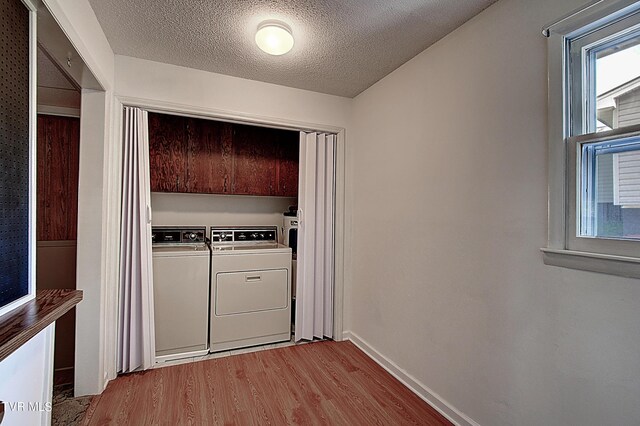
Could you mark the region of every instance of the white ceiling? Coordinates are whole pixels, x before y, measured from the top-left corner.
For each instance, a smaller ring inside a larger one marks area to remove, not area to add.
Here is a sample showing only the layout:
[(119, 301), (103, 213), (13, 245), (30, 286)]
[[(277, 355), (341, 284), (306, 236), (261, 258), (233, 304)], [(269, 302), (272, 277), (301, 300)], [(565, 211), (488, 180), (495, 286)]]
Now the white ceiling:
[[(355, 96), (494, 2), (495, 0), (299, 0), (292, 1), (274, 0), (89, 0), (115, 53), (282, 85), (349, 97)], [(274, 57), (260, 51), (253, 41), (257, 25), (265, 19), (280, 19), (291, 26), (295, 39), (294, 49), (284, 56)]]
[(47, 54), (39, 46), (37, 56), (37, 76), (38, 86), (43, 87), (59, 89), (72, 90), (78, 91), (75, 87), (56, 65), (51, 60)]
[(37, 84), (38, 88), (37, 93), (38, 110), (41, 111), (43, 106), (52, 107), (60, 107), (78, 109), (80, 108), (81, 96), (79, 89), (71, 82), (71, 78), (54, 63), (49, 54), (39, 45), (37, 53)]

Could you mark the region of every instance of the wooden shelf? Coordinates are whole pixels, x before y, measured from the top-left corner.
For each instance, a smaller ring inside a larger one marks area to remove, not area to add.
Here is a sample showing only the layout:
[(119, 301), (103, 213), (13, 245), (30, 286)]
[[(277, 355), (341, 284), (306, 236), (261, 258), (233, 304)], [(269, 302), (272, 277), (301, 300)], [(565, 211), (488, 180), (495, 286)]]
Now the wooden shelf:
[(0, 317), (0, 362), (5, 359), (21, 346), (71, 309), (82, 300), (82, 290), (69, 290), (55, 289), (38, 291), (35, 298), (22, 306)]

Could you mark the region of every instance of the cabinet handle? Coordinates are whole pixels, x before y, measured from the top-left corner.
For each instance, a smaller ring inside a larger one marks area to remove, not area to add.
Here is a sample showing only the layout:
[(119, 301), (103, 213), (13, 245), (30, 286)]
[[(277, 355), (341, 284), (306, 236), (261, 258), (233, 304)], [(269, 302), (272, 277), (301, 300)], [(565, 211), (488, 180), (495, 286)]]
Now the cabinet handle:
[(176, 176), (176, 192), (179, 192), (180, 183), (180, 179), (179, 176)]
[(228, 192), (228, 178), (225, 174), (224, 178), (223, 191), (224, 193)]
[(248, 282), (252, 282), (261, 281), (261, 276), (259, 275), (256, 275), (252, 276), (245, 276), (245, 281)]

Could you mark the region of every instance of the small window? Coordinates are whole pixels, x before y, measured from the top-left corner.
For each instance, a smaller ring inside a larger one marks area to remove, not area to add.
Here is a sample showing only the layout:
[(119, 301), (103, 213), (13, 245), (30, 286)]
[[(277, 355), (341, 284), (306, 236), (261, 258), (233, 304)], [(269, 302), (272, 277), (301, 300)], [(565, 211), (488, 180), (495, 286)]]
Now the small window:
[[(549, 159), (550, 163), (549, 240), (545, 261), (550, 255), (581, 256), (589, 261), (546, 262), (566, 266), (615, 273), (619, 273), (605, 265), (607, 260), (635, 263), (637, 272), (630, 272), (626, 268), (624, 275), (640, 277), (640, 2), (621, 1), (603, 2), (572, 13), (544, 31), (550, 36), (549, 47)], [(589, 266), (581, 267), (590, 262), (600, 264), (597, 268)]]

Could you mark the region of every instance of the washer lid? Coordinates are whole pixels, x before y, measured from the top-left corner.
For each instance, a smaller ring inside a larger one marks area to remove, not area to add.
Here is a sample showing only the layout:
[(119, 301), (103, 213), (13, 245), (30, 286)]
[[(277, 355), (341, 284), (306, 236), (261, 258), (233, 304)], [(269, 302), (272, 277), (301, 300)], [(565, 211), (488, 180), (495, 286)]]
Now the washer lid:
[(271, 253), (291, 253), (292, 251), (290, 247), (277, 243), (260, 243), (258, 244), (248, 244), (226, 245), (212, 245), (212, 255), (238, 254), (248, 254)]
[(209, 256), (210, 252), (206, 244), (191, 244), (169, 245), (164, 244), (162, 245), (152, 245), (152, 252), (153, 256), (172, 256), (176, 255), (183, 256)]

